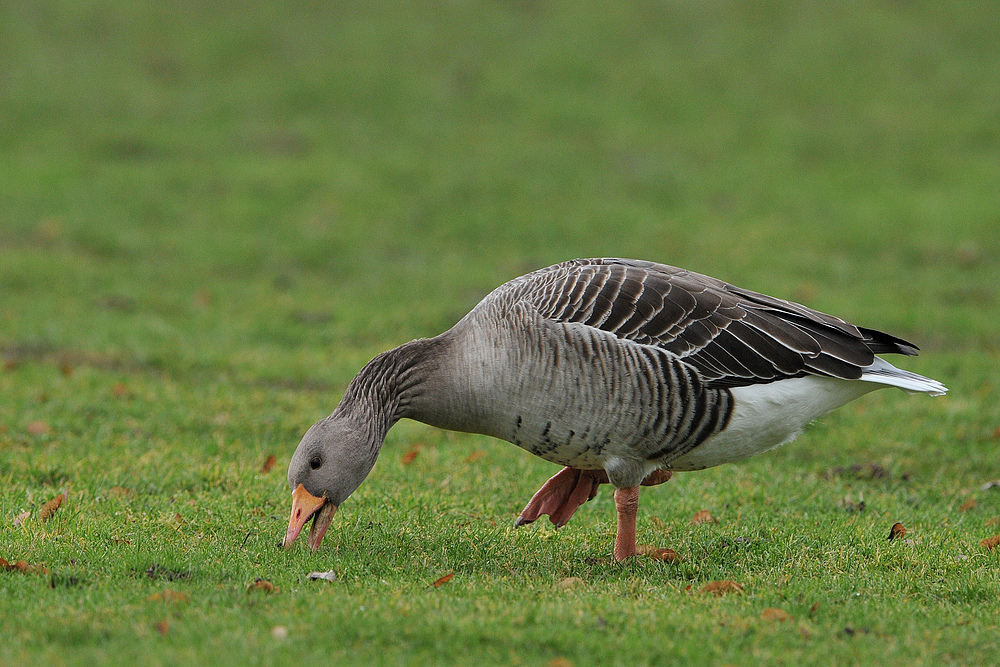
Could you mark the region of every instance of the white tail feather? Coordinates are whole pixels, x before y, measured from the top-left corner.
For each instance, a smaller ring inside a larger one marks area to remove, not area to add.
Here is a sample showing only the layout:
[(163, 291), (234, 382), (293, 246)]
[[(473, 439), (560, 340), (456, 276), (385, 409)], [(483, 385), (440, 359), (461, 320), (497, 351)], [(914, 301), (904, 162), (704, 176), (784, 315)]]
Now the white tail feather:
[(881, 384), (898, 387), (909, 393), (927, 393), (933, 396), (944, 395), (948, 390), (943, 384), (937, 381), (896, 367), (877, 356), (874, 363), (863, 370), (861, 380)]

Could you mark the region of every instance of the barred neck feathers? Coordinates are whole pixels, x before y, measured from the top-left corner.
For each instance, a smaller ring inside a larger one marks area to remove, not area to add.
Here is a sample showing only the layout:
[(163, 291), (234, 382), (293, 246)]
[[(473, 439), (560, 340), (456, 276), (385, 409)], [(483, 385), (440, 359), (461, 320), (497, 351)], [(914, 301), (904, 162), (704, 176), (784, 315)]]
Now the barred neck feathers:
[(390, 428), (401, 418), (411, 416), (411, 405), (427, 388), (426, 380), (433, 369), (438, 366), (438, 360), (446, 345), (443, 336), (430, 339), (418, 339), (382, 353), (369, 362), (350, 383), (340, 403), (330, 418), (351, 420), (358, 428), (367, 430), (374, 441), (380, 446)]

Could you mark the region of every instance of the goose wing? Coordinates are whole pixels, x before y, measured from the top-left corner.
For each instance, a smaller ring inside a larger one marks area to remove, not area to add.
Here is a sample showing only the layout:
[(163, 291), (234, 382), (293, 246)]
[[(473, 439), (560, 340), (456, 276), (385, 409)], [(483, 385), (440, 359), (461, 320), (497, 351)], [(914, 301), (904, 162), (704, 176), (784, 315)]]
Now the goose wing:
[(796, 303), (753, 292), (701, 274), (653, 262), (606, 258), (573, 260), (525, 275), (517, 291), (539, 314), (556, 322), (576, 322), (608, 332), (622, 339), (662, 348), (697, 368), (709, 386), (731, 387), (762, 383), (811, 374), (851, 379), (860, 378), (863, 368), (872, 364), (877, 353), (917, 354), (915, 345), (879, 331), (862, 328)]

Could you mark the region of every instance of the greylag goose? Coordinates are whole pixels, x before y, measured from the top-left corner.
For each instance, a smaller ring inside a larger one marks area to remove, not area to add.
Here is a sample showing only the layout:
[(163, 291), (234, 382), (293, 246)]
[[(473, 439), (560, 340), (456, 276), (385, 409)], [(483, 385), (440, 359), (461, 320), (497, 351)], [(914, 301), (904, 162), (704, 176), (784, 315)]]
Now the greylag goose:
[(484, 434), (505, 440), (563, 468), (534, 495), (515, 523), (528, 524), (544, 514), (559, 528), (606, 483), (613, 484), (618, 523), (613, 555), (618, 561), (636, 555), (635, 525), (640, 486), (666, 482), (674, 471), (698, 470), (746, 458), (792, 440), (810, 421), (875, 389), (889, 387), (940, 396), (948, 390), (940, 382), (897, 368), (876, 355), (884, 353), (916, 354), (916, 346), (892, 335), (857, 326), (798, 304), (746, 290), (708, 276), (650, 261), (606, 259), (579, 259), (544, 268), (507, 282), (488, 295), (451, 329), (434, 338), (415, 340), (376, 356), (354, 378), (334, 412), (308, 429), (290, 461), (288, 479), (294, 502), (283, 546), (290, 547), (311, 516), (310, 547), (317, 550), (338, 507), (354, 492), (371, 471), (389, 429), (403, 417), (446, 429)]

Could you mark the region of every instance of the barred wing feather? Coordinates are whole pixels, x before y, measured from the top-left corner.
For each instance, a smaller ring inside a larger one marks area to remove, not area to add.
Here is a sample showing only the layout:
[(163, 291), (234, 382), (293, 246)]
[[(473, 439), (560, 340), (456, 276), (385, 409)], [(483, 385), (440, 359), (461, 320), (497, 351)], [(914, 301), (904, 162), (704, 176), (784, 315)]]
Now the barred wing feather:
[(709, 387), (738, 387), (811, 374), (857, 380), (879, 353), (916, 354), (917, 347), (891, 335), (860, 327), (804, 306), (737, 287), (705, 275), (657, 263), (622, 259), (576, 259), (528, 274), (519, 282), (518, 291), (541, 315), (556, 322), (578, 322), (637, 343), (659, 347), (697, 368)]

